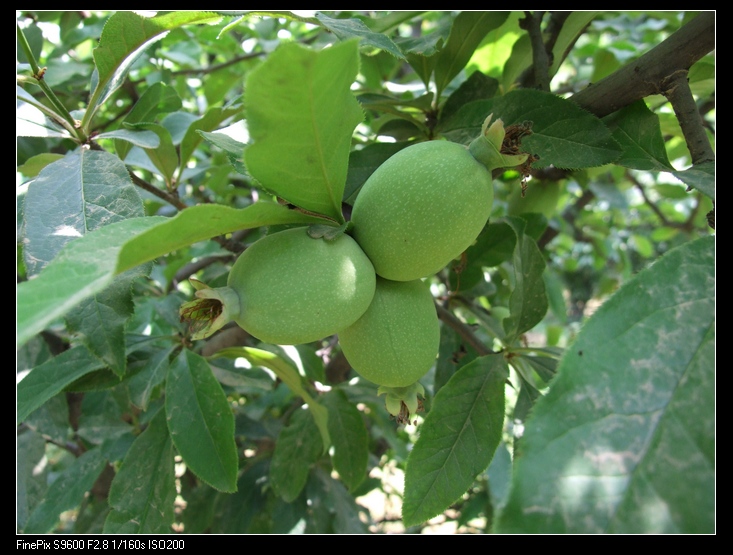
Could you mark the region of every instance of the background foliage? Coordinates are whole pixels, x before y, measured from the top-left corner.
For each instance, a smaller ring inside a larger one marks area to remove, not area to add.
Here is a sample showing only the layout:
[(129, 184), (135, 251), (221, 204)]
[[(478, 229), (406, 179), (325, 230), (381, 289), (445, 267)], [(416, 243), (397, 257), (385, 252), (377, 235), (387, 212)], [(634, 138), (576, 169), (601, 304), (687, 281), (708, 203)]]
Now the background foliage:
[[(17, 531), (27, 533), (380, 533), (432, 531), (470, 533), (711, 533), (715, 531), (715, 465), (714, 12), (87, 12), (17, 11)], [(343, 223), (365, 179), (389, 156), (416, 141), (442, 139), (468, 144), (490, 112), (510, 124), (532, 125), (521, 147), (537, 157), (526, 180), (516, 171), (496, 172), (493, 215), (473, 247), (429, 280), (441, 321), (440, 354), (426, 378), (424, 410), (407, 426), (390, 419), (376, 386), (353, 374), (333, 337), (295, 348), (261, 344), (234, 325), (195, 343), (177, 311), (194, 294), (188, 278), (222, 286), (238, 253), (269, 231), (295, 225)]]

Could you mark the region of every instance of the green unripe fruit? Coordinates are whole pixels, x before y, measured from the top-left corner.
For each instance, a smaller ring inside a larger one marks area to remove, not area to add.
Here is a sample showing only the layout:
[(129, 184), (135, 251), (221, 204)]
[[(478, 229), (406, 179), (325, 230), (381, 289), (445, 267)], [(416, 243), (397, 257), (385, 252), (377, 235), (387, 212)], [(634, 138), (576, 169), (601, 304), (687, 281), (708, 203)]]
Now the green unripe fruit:
[(214, 289), (205, 286), (196, 293), (198, 300), (182, 305), (182, 319), (205, 320), (208, 314), (212, 314), (204, 330), (192, 335), (193, 340), (206, 337), (232, 320), (254, 337), (266, 343), (292, 345), (311, 342), (335, 334), (355, 322), (368, 308), (374, 295), (376, 278), (373, 265), (358, 245), (350, 236), (343, 234), (330, 240), (311, 237), (304, 226), (279, 232), (267, 236), (254, 243), (237, 259), (230, 272), (226, 287)]
[(524, 198), (521, 195), (521, 188), (518, 186), (514, 188), (509, 196), (507, 211), (508, 215), (513, 216), (528, 213), (540, 213), (549, 219), (555, 215), (557, 208), (558, 201), (562, 191), (560, 182), (554, 181), (543, 182), (541, 181), (531, 181), (526, 189)]
[(296, 228), (267, 236), (250, 246), (236, 261), (229, 274), (228, 286), (238, 292), (241, 304), (239, 313), (235, 320), (244, 330), (264, 342), (278, 344), (297, 344), (311, 342), (336, 333), (353, 323), (368, 309), (375, 290), (375, 274), (371, 262), (353, 239), (344, 234), (332, 241), (310, 238), (305, 228)]
[(377, 277), (376, 291), (368, 309), (356, 322), (339, 333), (339, 339), (344, 355), (354, 370), (364, 378), (378, 385), (392, 387), (403, 387), (411, 385), (423, 376), (434, 364), (439, 347), (440, 337), (439, 323), (432, 295), (427, 284), (419, 280), (404, 282), (392, 281)]
[(465, 146), (446, 141), (430, 141), (405, 148), (388, 159), (366, 181), (355, 201), (351, 220), (354, 225), (354, 237), (372, 261), (378, 275), (392, 280), (407, 281), (418, 279), (436, 273), (471, 245), (488, 220), (493, 201), (493, 181), (490, 172), (472, 156)]

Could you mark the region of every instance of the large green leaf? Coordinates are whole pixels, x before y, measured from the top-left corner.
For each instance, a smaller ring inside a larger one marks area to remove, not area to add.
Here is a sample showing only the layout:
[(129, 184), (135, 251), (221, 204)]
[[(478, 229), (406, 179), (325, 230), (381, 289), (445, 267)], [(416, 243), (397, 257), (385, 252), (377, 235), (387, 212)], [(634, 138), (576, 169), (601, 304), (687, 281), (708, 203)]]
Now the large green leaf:
[(35, 275), (52, 260), (67, 243), (96, 229), (128, 218), (143, 216), (142, 201), (128, 174), (124, 164), (115, 156), (107, 152), (84, 149), (77, 149), (63, 158), (46, 166), (28, 187), (24, 202), (24, 261), (29, 275)]
[(43, 499), (35, 508), (29, 517), (24, 530), (25, 534), (47, 534), (56, 525), (62, 512), (72, 509), (81, 503), (85, 495), (92, 487), (107, 463), (100, 449), (91, 449), (79, 457), (54, 480)]
[(435, 397), (432, 407), (420, 429), (420, 435), (408, 457), (405, 477), (404, 500), (402, 515), (404, 524), (409, 526), (421, 523), (444, 511), (470, 488), (477, 475), (487, 468), (501, 439), (504, 417), (504, 388), (508, 371), (503, 355), (490, 355), (477, 359), (459, 370), (440, 390)]
[(565, 354), (548, 394), (537, 402), (526, 425), (515, 461), (512, 491), (495, 531), (506, 533), (715, 533), (715, 238), (707, 236), (674, 249), (624, 285), (594, 313)]
[(102, 290), (110, 284), (114, 276), (178, 249), (209, 238), (241, 229), (280, 224), (303, 224), (323, 222), (324, 220), (269, 202), (259, 202), (242, 210), (220, 205), (201, 205), (188, 208), (173, 218), (158, 217), (132, 218), (103, 227), (69, 243), (47, 267), (35, 278), (19, 284), (17, 288), (17, 347), (23, 345), (26, 341), (88, 297)]
[(267, 189), (297, 206), (342, 221), (341, 207), (353, 130), (363, 120), (363, 111), (349, 90), (358, 72), (358, 42), (352, 39), (317, 53), (296, 43), (284, 43), (248, 76), (245, 89), (245, 100), (248, 129), (254, 143), (245, 149), (245, 160), (249, 173)]
[(206, 359), (185, 348), (171, 365), (166, 383), (165, 408), (170, 436), (178, 452), (189, 469), (205, 482), (221, 492), (236, 492), (238, 461), (237, 448), (234, 441), (234, 416), (222, 388), (213, 375)]
[(174, 518), (174, 505), (176, 493), (173, 444), (167, 430), (164, 410), (159, 410), (147, 427), (135, 440), (129, 449), (111, 484), (109, 494), (109, 504), (111, 508), (104, 525), (104, 533), (122, 533), (131, 534), (138, 533), (159, 534), (170, 533)]

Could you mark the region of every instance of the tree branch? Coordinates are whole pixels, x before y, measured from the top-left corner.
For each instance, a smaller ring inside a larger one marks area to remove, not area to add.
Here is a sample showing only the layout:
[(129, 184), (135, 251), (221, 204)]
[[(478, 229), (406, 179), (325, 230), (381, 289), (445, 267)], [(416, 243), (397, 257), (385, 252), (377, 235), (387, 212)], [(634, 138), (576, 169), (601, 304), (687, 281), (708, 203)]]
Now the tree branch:
[(648, 96), (661, 93), (664, 79), (680, 70), (687, 70), (696, 62), (715, 48), (715, 12), (710, 11), (702, 13), (670, 36), (660, 44), (636, 60), (598, 82), (577, 93), (569, 98), (598, 117), (603, 117)]
[(663, 82), (662, 93), (671, 103), (685, 138), (691, 157), (693, 165), (714, 160), (715, 156), (704, 126), (704, 122), (695, 101), (689, 86), (686, 70), (679, 70), (671, 75)]

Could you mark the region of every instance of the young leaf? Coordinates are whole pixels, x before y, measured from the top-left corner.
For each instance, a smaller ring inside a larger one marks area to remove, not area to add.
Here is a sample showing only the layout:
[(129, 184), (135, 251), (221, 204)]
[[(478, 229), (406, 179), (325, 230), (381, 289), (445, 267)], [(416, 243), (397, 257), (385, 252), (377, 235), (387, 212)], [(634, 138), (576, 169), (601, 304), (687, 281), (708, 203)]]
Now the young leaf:
[(260, 202), (243, 209), (237, 209), (221, 205), (201, 205), (188, 208), (173, 218), (156, 216), (130, 219), (100, 228), (68, 244), (48, 266), (34, 279), (17, 284), (17, 331), (16, 346), (20, 346), (56, 319), (62, 316), (84, 299), (102, 290), (110, 284), (115, 275), (178, 249), (209, 238), (241, 229), (280, 224), (309, 224), (323, 222), (324, 220), (270, 202)]
[(23, 532), (27, 534), (48, 534), (58, 522), (60, 514), (79, 505), (86, 494), (92, 487), (107, 463), (99, 448), (95, 448), (88, 451), (79, 457), (54, 480), (43, 499), (35, 508), (29, 517)]
[(245, 99), (248, 128), (254, 143), (245, 149), (244, 156), (249, 173), (267, 189), (297, 206), (343, 222), (341, 207), (353, 129), (363, 118), (363, 112), (350, 90), (358, 69), (358, 41), (347, 41), (318, 52), (313, 51), (293, 42), (284, 44), (271, 54), (266, 62), (251, 72), (246, 82)]
[(275, 492), (287, 502), (292, 502), (297, 498), (305, 485), (312, 465), (322, 453), (322, 444), (316, 424), (310, 412), (304, 409), (295, 411), (289, 423), (281, 432), (278, 437), (272, 458), (270, 470), (270, 479)]
[(361, 414), (354, 404), (347, 399), (343, 391), (333, 390), (324, 396), (323, 404), (328, 410), (328, 422), (329, 434), (333, 442), (334, 452), (332, 457), (334, 466), (344, 484), (351, 490), (360, 484), (366, 477), (368, 454), (368, 433)]
[(46, 166), (29, 186), (24, 203), (24, 260), (29, 275), (35, 275), (57, 255), (64, 245), (75, 239), (103, 226), (129, 218), (143, 216), (142, 201), (130, 178), (125, 165), (115, 156), (107, 152), (84, 149), (78, 149), (63, 158)]
[(234, 418), (225, 394), (213, 375), (206, 359), (185, 348), (171, 365), (166, 383), (166, 416), (172, 441), (188, 468), (202, 480), (217, 490), (230, 493), (236, 491), (238, 463), (237, 448), (234, 441)]
[(565, 354), (548, 394), (537, 402), (526, 425), (516, 462), (511, 495), (495, 530), (504, 533), (715, 533), (715, 238), (707, 237), (679, 246), (626, 283), (594, 313)]
[(135, 440), (128, 451), (110, 486), (109, 499), (110, 511), (104, 525), (104, 533), (118, 533), (133, 534), (137, 533), (160, 534), (170, 533), (174, 518), (174, 503), (176, 495), (174, 460), (174, 450), (166, 425), (164, 410), (159, 410), (147, 427)]
[(424, 522), (445, 510), (465, 493), (474, 481), (477, 475), (487, 468), (501, 439), (504, 417), (504, 393), (505, 381), (508, 374), (506, 363), (502, 355), (489, 355), (477, 359), (459, 370), (440, 390), (434, 398), (432, 407), (421, 427), (420, 435), (408, 458), (405, 476), (404, 501), (402, 516), (406, 527)]

